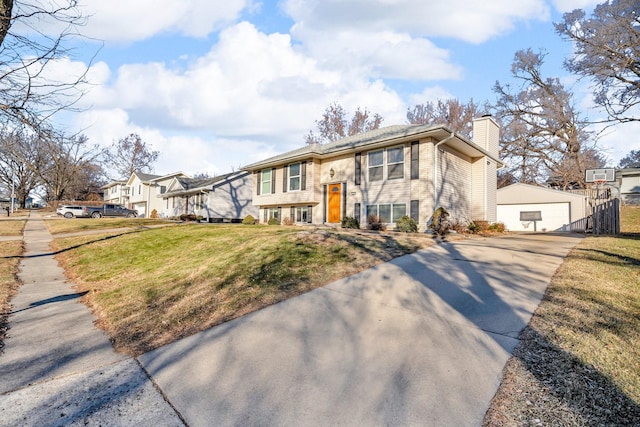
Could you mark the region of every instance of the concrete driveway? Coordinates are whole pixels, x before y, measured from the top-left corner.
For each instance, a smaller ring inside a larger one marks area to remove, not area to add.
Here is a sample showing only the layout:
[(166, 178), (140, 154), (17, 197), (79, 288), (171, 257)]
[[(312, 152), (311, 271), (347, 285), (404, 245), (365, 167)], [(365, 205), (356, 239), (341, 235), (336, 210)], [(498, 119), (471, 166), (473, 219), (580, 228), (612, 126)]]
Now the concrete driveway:
[(526, 325), (538, 305), (551, 278), (567, 253), (579, 240), (580, 236), (535, 234), (486, 239), (474, 239), (445, 243), (393, 261), (143, 355), (138, 359), (168, 400), (190, 426), (261, 425), (369, 425), (479, 426), (499, 383), (502, 369), (517, 343), (518, 334)]

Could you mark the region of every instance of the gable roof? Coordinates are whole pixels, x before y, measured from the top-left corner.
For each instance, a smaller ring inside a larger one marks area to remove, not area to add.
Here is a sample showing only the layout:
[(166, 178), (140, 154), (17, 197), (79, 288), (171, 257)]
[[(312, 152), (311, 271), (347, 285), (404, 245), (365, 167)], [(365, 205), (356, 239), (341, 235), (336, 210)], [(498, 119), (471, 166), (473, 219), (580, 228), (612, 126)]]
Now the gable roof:
[(245, 171), (226, 173), (215, 177), (203, 178), (191, 178), (176, 176), (170, 185), (169, 191), (157, 196), (160, 197), (169, 197), (190, 194), (200, 192), (206, 192), (210, 191), (215, 187), (234, 180), (240, 178), (247, 176), (249, 173)]
[(502, 165), (501, 161), (470, 140), (456, 133), (444, 125), (393, 125), (350, 136), (325, 144), (312, 144), (244, 166), (242, 170), (255, 170), (263, 167), (305, 158), (318, 158), (331, 157), (344, 152), (376, 148), (378, 146), (382, 146), (405, 142), (429, 136), (433, 137), (438, 140), (443, 140), (450, 137), (452, 138), (446, 142), (454, 148), (471, 157), (487, 156)]

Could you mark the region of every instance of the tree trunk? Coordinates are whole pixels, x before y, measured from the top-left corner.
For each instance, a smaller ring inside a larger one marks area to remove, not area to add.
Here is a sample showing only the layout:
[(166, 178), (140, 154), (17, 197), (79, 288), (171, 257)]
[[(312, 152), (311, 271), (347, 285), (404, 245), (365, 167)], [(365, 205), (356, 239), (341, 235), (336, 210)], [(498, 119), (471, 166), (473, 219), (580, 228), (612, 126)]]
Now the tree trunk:
[(9, 29), (11, 25), (11, 20), (13, 5), (13, 0), (0, 0), (0, 46), (1, 46)]

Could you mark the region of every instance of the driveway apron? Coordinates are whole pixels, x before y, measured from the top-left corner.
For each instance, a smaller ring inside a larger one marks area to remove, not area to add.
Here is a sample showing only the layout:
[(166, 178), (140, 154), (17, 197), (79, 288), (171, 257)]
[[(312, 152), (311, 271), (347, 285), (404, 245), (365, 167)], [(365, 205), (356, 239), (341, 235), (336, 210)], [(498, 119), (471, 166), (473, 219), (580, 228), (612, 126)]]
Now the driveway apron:
[(537, 307), (552, 276), (568, 252), (579, 240), (580, 236), (535, 234), (485, 239), (472, 239), (443, 243), (384, 264), (166, 346), (141, 356), (139, 360), (189, 426), (272, 425), (284, 426), (369, 425), (479, 426), (500, 381), (501, 371), (518, 341), (517, 337)]
[(183, 425), (176, 413), (155, 388), (149, 378), (134, 359), (118, 354), (113, 350), (109, 338), (92, 324), (95, 319), (86, 306), (79, 301), (81, 296), (66, 279), (50, 248), (52, 237), (39, 214), (32, 211), (24, 230), (25, 253), (20, 262), (19, 277), (23, 284), (13, 300), (4, 352), (0, 357), (0, 426), (32, 425), (36, 426), (71, 425)]

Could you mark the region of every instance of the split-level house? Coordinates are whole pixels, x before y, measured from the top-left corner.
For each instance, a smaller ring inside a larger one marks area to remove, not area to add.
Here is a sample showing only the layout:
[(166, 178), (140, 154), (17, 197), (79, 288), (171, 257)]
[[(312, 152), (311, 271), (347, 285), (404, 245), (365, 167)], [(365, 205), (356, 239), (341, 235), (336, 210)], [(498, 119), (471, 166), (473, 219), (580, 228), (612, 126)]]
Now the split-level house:
[(345, 138), (328, 144), (313, 144), (248, 165), (242, 169), (254, 174), (253, 204), (258, 208), (261, 221), (274, 217), (280, 220), (289, 216), (297, 223), (326, 224), (339, 224), (344, 217), (356, 217), (363, 228), (371, 214), (380, 217), (391, 226), (402, 216), (410, 215), (424, 231), (436, 208), (441, 206), (448, 210), (453, 221), (476, 220), (496, 221), (497, 168), (503, 166), (498, 157), (499, 126), (490, 116), (474, 119), (472, 140), (459, 135), (444, 125), (395, 125)]
[(139, 216), (143, 217), (147, 217), (151, 216), (154, 210), (158, 216), (162, 210), (162, 199), (156, 197), (167, 191), (169, 185), (175, 177), (189, 177), (180, 171), (165, 175), (157, 175), (138, 172), (134, 172), (129, 178), (126, 184), (126, 188), (128, 191), (128, 198), (125, 203), (129, 208), (137, 211)]
[(117, 180), (119, 181), (113, 181), (101, 187), (103, 191), (103, 199), (105, 203), (109, 203), (120, 204), (124, 205), (128, 204), (128, 189), (126, 181), (122, 180), (123, 181)]
[(182, 176), (175, 176), (168, 185), (166, 191), (156, 196), (162, 201), (162, 217), (177, 217), (183, 214), (191, 214), (199, 216), (210, 222), (239, 222), (249, 214), (257, 218), (258, 209), (252, 205), (253, 175), (245, 171), (240, 171), (209, 178), (189, 178)]

